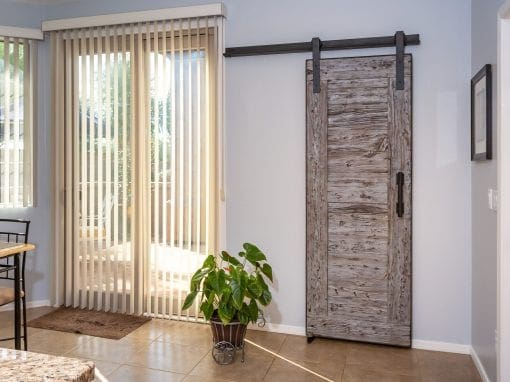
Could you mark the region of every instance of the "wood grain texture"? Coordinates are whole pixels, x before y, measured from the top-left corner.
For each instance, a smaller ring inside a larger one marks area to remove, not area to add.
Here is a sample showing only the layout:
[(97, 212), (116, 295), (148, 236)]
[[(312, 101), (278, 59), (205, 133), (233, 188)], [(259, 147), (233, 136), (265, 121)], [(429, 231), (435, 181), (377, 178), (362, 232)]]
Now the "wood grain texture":
[[(411, 78), (412, 64), (410, 55), (406, 55), (404, 61), (406, 88), (402, 91), (395, 90), (395, 56), (364, 57), (321, 60), (321, 94), (320, 107), (311, 95), (311, 63), (307, 61), (307, 166), (307, 335), (329, 337), (406, 346), (410, 346), (411, 336), (411, 236)], [(396, 214), (396, 174), (399, 170), (405, 173), (404, 215), (401, 219)], [(326, 153), (317, 150), (314, 145), (317, 141), (326, 146)], [(327, 163), (316, 172), (318, 158)], [(326, 195), (308, 195), (313, 190), (319, 190)], [(319, 124), (326, 133), (326, 138), (316, 130)], [(326, 178), (321, 180), (314, 179), (310, 185), (310, 176), (318, 176)], [(327, 244), (316, 242), (317, 238), (325, 239)], [(313, 206), (317, 207), (314, 213), (309, 213)]]
[[(411, 215), (412, 209), (412, 156), (411, 149), (412, 145), (411, 124), (411, 81), (407, 76), (404, 83), (404, 90), (396, 90), (396, 79), (391, 79), (390, 84), (390, 91), (391, 95), (389, 104), (390, 126), (389, 136), (391, 157), (390, 189), (388, 202), (390, 214), (389, 237), (389, 246), (391, 250), (389, 254), (389, 286), (390, 294), (389, 307), (390, 321), (406, 324), (411, 324), (411, 245), (412, 223)], [(404, 203), (404, 217), (398, 217), (396, 213), (397, 194), (396, 177), (399, 171), (404, 173), (403, 199)]]
[(328, 230), (327, 197), (327, 83), (321, 84), (321, 93), (313, 93), (313, 85), (310, 80), (307, 84), (307, 169), (306, 179), (307, 195), (306, 203), (307, 239), (307, 312), (313, 312), (317, 314), (327, 314), (327, 278), (328, 260), (327, 256)]

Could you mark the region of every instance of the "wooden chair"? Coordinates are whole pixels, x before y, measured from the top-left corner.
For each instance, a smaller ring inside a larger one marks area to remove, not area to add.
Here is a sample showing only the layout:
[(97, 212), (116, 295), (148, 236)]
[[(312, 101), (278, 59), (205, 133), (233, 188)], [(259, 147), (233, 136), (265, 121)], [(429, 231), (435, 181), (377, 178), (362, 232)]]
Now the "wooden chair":
[[(31, 221), (14, 219), (0, 219), (0, 242), (27, 243), (30, 223)], [(25, 267), (26, 259), (26, 252), (22, 252), (20, 256), (21, 293), (23, 321), (23, 335), (24, 349), (27, 350), (27, 330), (26, 307)], [(14, 257), (7, 257), (0, 265), (0, 280), (10, 280), (14, 282)], [(14, 302), (14, 287), (0, 287), (0, 306)], [(14, 337), (0, 339), (0, 341), (14, 340)]]

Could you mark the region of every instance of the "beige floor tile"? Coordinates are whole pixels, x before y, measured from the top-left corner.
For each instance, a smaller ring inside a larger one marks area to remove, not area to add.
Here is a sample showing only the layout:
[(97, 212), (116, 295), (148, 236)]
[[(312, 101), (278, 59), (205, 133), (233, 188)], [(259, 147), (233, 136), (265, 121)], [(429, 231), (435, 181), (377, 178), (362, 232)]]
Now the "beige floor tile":
[(226, 380), (231, 381), (241, 381), (250, 382), (263, 380), (273, 361), (273, 357), (264, 352), (253, 347), (247, 343), (246, 348), (245, 361), (241, 363), (241, 355), (239, 352), (234, 363), (227, 365), (218, 365), (213, 359), (210, 350), (206, 355), (194, 369), (189, 374), (197, 376), (203, 376), (209, 378), (214, 378), (218, 381)]
[[(281, 359), (276, 359), (273, 363), (263, 381), (287, 382), (291, 381), (300, 382), (324, 382), (324, 380), (310, 372), (304, 370)], [(299, 364), (333, 381), (340, 381), (341, 379), (343, 368), (340, 368), (335, 371), (328, 374), (320, 371), (320, 365), (301, 361)]]
[(63, 355), (91, 337), (71, 333), (48, 330), (41, 330), (29, 338), (28, 346), (28, 350), (35, 352), (59, 355)]
[(354, 366), (346, 366), (344, 370), (341, 382), (371, 382), (375, 381), (380, 382), (421, 382), (421, 376), (416, 376), (400, 375), (392, 373), (369, 370), (365, 370), (361, 368)]
[(193, 323), (185, 322), (179, 322), (175, 321), (155, 340), (158, 341), (173, 343), (184, 345), (207, 347), (212, 347), (212, 335), (210, 327), (208, 324)]
[(246, 338), (261, 346), (265, 347), (273, 351), (278, 352), (281, 348), (285, 340), (286, 336), (285, 334), (277, 333), (273, 333), (265, 331), (257, 330), (247, 330)]
[(107, 379), (111, 382), (178, 382), (183, 380), (184, 375), (167, 372), (159, 370), (123, 365), (112, 373)]
[(468, 355), (441, 352), (421, 351), (416, 351), (419, 362), (421, 374), (424, 382), (433, 381), (441, 382), (443, 381), (454, 382), (458, 381), (473, 382), (477, 382), (481, 381), (479, 374), (470, 356)]
[(125, 337), (144, 339), (142, 340), (150, 340), (151, 342), (162, 335), (168, 332), (173, 327), (175, 322), (170, 320), (157, 319), (153, 319), (138, 328)]
[[(101, 374), (105, 377), (107, 377), (111, 374), (122, 365), (118, 363), (109, 362), (104, 360), (100, 360), (88, 359), (93, 362), (94, 362), (96, 370), (99, 370)], [(81, 358), (84, 359), (88, 358)]]
[(128, 359), (124, 361), (125, 364), (156, 369), (178, 373), (188, 374), (198, 363), (210, 349), (209, 347), (191, 346), (177, 344), (159, 341), (155, 341), (147, 346), (141, 348)]
[(140, 349), (143, 345), (134, 346), (133, 344), (119, 343), (119, 341), (95, 337), (89, 337), (80, 343), (80, 345), (65, 353), (65, 356), (91, 359), (104, 360), (115, 363), (124, 363), (132, 358)]
[(417, 354), (415, 350), (411, 349), (400, 348), (387, 346), (356, 343), (348, 343), (349, 349), (346, 361), (346, 366), (355, 366), (364, 370), (369, 370), (381, 372), (390, 372), (398, 375), (413, 376), (419, 376), (419, 366), (417, 358)]
[(243, 382), (244, 380), (245, 379), (238, 380), (222, 378), (219, 381), (218, 378), (214, 376), (205, 376), (191, 375), (187, 375), (183, 380), (182, 382), (220, 382), (218, 381), (225, 382)]
[(293, 361), (303, 361), (326, 365), (335, 365), (339, 367), (344, 367), (346, 357), (350, 349), (348, 344), (342, 341), (332, 340), (321, 338), (316, 338), (311, 344), (307, 343), (306, 338), (307, 337), (288, 335), (285, 339), (279, 353), (285, 357), (290, 359)]

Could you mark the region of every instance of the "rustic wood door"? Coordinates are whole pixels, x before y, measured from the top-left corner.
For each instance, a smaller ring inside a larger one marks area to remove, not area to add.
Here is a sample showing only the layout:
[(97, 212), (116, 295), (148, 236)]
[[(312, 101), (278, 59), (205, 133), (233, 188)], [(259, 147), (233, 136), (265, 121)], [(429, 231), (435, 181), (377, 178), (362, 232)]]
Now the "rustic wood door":
[(395, 56), (383, 56), (325, 59), (320, 61), (321, 93), (312, 93), (312, 61), (307, 62), (307, 335), (406, 346), (411, 346), (411, 193), (412, 187), (411, 92), (412, 76), (411, 55), (404, 55), (405, 90), (395, 90)]

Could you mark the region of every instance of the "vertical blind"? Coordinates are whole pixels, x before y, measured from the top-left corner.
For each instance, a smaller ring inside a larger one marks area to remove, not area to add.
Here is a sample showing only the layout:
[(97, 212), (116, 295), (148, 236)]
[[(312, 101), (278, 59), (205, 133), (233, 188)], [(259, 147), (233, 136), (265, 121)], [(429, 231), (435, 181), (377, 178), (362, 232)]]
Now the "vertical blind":
[(33, 131), (33, 85), (35, 74), (35, 64), (36, 42), (28, 39), (8, 37), (0, 37), (0, 207), (24, 207), (33, 205), (32, 179), (33, 145), (32, 139)]
[[(55, 216), (61, 230), (57, 233), (56, 246), (64, 260), (64, 296), (66, 305), (92, 309), (171, 318), (182, 317), (181, 306), (188, 289), (191, 275), (206, 256), (216, 250), (218, 134), (217, 87), (219, 49), (218, 33), (222, 19), (217, 17), (203, 17), (52, 32), (54, 104), (56, 186), (58, 191)], [(196, 307), (184, 316), (199, 319)]]

